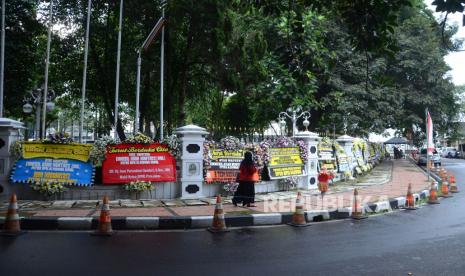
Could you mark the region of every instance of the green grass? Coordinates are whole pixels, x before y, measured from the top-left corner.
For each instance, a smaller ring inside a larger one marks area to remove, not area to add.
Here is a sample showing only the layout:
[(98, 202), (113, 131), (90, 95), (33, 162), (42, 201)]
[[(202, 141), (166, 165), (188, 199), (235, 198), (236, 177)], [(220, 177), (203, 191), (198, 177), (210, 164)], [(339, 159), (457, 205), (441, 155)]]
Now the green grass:
[(370, 216), (374, 216), (382, 214), (388, 213), (391, 211), (387, 210), (381, 210), (383, 211), (375, 212), (366, 212), (365, 215)]
[[(32, 212), (20, 211), (18, 213), (20, 217), (30, 217), (34, 215), (36, 213)], [(5, 211), (0, 211), (0, 217), (5, 217), (7, 213), (6, 209)]]
[(427, 203), (428, 199), (429, 198), (420, 198), (416, 203), (417, 206), (424, 205)]
[(258, 213), (252, 210), (244, 210), (242, 211), (237, 211), (227, 212), (226, 215), (240, 216), (241, 215), (248, 215), (256, 213)]

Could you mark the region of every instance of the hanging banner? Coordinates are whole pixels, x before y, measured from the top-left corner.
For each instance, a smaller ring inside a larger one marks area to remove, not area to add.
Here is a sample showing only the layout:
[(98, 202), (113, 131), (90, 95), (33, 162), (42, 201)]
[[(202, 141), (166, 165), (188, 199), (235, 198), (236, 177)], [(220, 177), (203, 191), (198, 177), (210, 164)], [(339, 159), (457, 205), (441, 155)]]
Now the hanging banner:
[(333, 142), (324, 140), (325, 141), (321, 141), (318, 145), (318, 152), (320, 167), (321, 168), (324, 166), (327, 170), (333, 172), (337, 171), (337, 165), (333, 147), (332, 143)]
[(334, 158), (333, 148), (331, 143), (329, 142), (320, 142), (318, 146), (318, 150), (319, 158), (322, 159), (327, 159), (329, 160)]
[(92, 164), (76, 160), (62, 159), (31, 158), (33, 159), (20, 159), (16, 162), (10, 180), (15, 183), (30, 183), (42, 181), (55, 183), (70, 184), (78, 186), (89, 186), (93, 184), (93, 168)]
[(107, 146), (106, 158), (103, 162), (102, 167), (102, 178), (104, 184), (122, 184), (134, 181), (165, 182), (171, 182), (176, 181), (176, 163), (174, 158), (169, 152), (168, 146), (164, 144), (155, 143), (151, 144), (120, 144)]
[(209, 183), (214, 182), (235, 182), (237, 175), (239, 171), (240, 164), (243, 159), (244, 151), (242, 150), (230, 151), (219, 149), (212, 148), (209, 152), (210, 163), (210, 167), (207, 171), (206, 177), (205, 181)]
[(28, 159), (41, 157), (41, 158), (64, 159), (71, 159), (86, 162), (88, 161), (92, 145), (86, 144), (60, 144), (52, 143), (30, 142), (23, 142), (22, 147), (23, 159)]
[(304, 168), (304, 164), (300, 156), (300, 151), (298, 147), (294, 147), (290, 148), (270, 148), (270, 159), (268, 164), (269, 174), (271, 179), (276, 179), (288, 177), (293, 176), (301, 176), (305, 174)]
[(357, 161), (358, 166), (364, 166), (366, 164), (364, 159), (362, 151), (361, 152), (360, 150), (355, 152), (355, 156)]
[(427, 113), (427, 150), (428, 154), (433, 154), (435, 147), (434, 148), (433, 131), (433, 125), (431, 117), (429, 111)]
[(342, 173), (342, 172), (349, 171), (350, 171), (348, 160), (348, 156), (344, 153), (338, 153), (337, 155), (338, 171)]
[(363, 140), (358, 142), (357, 143), (353, 148), (354, 155), (356, 167), (355, 166), (357, 174), (364, 173), (362, 172), (367, 172), (369, 168), (368, 169), (367, 163), (365, 157), (369, 155), (369, 153), (366, 153), (367, 149), (367, 146), (366, 144)]
[(376, 163), (378, 162), (380, 158), (380, 154), (379, 149), (377, 144), (371, 143), (370, 145), (369, 143), (369, 148), (370, 160), (368, 160), (372, 163)]

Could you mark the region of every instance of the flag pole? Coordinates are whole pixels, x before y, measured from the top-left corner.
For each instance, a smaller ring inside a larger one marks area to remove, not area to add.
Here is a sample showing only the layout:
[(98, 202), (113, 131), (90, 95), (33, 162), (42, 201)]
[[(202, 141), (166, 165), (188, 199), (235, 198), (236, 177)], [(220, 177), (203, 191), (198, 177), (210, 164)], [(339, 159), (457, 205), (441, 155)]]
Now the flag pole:
[(83, 142), (84, 122), (85, 105), (86, 93), (87, 70), (88, 51), (89, 41), (89, 30), (90, 24), (91, 8), (91, 4), (92, 0), (88, 0), (87, 15), (86, 27), (85, 40), (84, 56), (83, 73), (83, 77), (81, 93), (82, 93), (81, 102), (80, 120), (79, 133), (79, 142), (81, 143)]
[(42, 111), (42, 132), (41, 139), (45, 140), (46, 138), (46, 115), (47, 111), (46, 107), (48, 92), (48, 85), (49, 67), (51, 40), (52, 25), (53, 15), (53, 0), (50, 0), (49, 9), (48, 27), (47, 42), (46, 51), (45, 72), (45, 76), (43, 94), (42, 98), (43, 102)]
[(5, 0), (3, 0), (2, 3), (2, 18), (1, 35), (1, 39), (0, 68), (0, 117), (3, 117), (3, 110), (4, 106), (3, 102), (4, 92), (4, 63), (5, 43)]
[[(164, 133), (163, 131), (164, 127), (164, 116), (163, 118), (164, 112), (164, 41), (165, 33), (164, 26), (162, 26), (161, 42), (160, 63), (160, 141), (163, 141)], [(162, 18), (164, 18), (165, 14), (165, 9), (163, 6), (162, 13)]]
[(427, 138), (425, 139), (427, 140), (426, 147), (427, 161), (426, 168), (427, 166), (428, 183), (430, 180), (430, 170), (429, 153), (429, 138), (430, 140), (429, 134), (428, 117), (428, 108), (425, 109), (426, 127), (426, 134)]
[(114, 116), (114, 128), (115, 126), (114, 139), (118, 141), (118, 134), (117, 130), (118, 120), (118, 116), (119, 110), (118, 112), (119, 104), (119, 94), (120, 72), (120, 67), (121, 45), (122, 20), (123, 12), (123, 1), (125, 0), (120, 0), (119, 22), (118, 33), (117, 55), (116, 66), (116, 76), (115, 97), (115, 104), (114, 109), (115, 107)]

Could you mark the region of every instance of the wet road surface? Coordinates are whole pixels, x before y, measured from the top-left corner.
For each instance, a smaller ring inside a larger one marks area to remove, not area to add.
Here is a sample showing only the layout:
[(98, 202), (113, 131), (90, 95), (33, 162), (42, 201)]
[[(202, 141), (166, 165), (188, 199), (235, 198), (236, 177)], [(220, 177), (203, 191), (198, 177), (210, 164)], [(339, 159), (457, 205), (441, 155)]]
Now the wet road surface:
[(19, 275), (168, 275), (406, 275), (410, 272), (414, 275), (465, 275), (465, 160), (443, 159), (443, 165), (455, 173), (458, 186), (463, 191), (446, 200), (441, 200), (441, 205), (425, 206), (415, 211), (398, 211), (385, 215), (375, 216), (362, 221), (346, 220), (315, 224), (305, 228), (293, 228), (286, 226), (259, 228), (235, 229), (228, 233), (213, 235), (204, 230), (168, 232), (119, 232), (111, 238), (91, 237), (88, 232), (29, 232), (16, 238), (0, 237), (0, 276)]

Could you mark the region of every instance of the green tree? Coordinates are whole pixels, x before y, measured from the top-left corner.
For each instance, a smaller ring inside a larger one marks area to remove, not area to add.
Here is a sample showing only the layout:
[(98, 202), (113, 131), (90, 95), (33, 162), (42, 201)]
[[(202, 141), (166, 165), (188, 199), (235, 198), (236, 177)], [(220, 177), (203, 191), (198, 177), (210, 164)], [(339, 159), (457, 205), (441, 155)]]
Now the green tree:
[(400, 51), (389, 63), (387, 74), (394, 78), (402, 103), (397, 120), (399, 129), (407, 131), (413, 131), (412, 127), (417, 125), (417, 129), (425, 129), (425, 109), (428, 108), (439, 131), (445, 132), (457, 111), (457, 107), (454, 95), (454, 86), (447, 74), (450, 69), (444, 60), (447, 50), (442, 46), (439, 28), (436, 24), (433, 16), (426, 12), (417, 14), (404, 20), (397, 34), (398, 38)]
[(5, 64), (4, 91), (5, 117), (22, 117), (23, 96), (28, 90), (42, 85), (43, 67), (42, 59), (44, 52), (39, 51), (39, 47), (43, 42), (45, 31), (44, 27), (37, 19), (37, 4), (31, 1), (13, 0), (6, 2), (5, 11), (6, 17), (5, 40)]
[[(441, 27), (428, 12), (420, 0), (370, 1), (366, 0), (310, 1), (180, 0), (166, 2), (165, 73), (165, 116), (169, 128), (190, 122), (213, 128), (263, 129), (289, 106), (302, 106), (312, 113), (311, 128), (342, 130), (344, 120), (348, 121), (349, 133), (366, 136), (369, 132), (380, 132), (389, 127), (399, 128), (407, 132), (422, 128), (424, 108), (429, 107), (441, 131), (445, 131), (454, 113), (453, 84), (445, 77), (448, 69), (443, 59), (448, 50), (440, 42), (442, 36)], [(112, 126), (114, 117), (115, 68), (119, 7), (119, 1), (93, 1), (87, 88), (87, 106), (96, 117), (96, 127), (99, 133), (108, 133)], [(78, 107), (81, 94), (82, 64), (87, 0), (55, 2), (55, 22), (69, 31), (53, 34), (50, 74), (50, 84), (60, 96), (59, 106), (63, 112)], [(125, 0), (121, 65), (120, 98), (121, 107), (117, 129), (122, 140), (129, 129), (123, 129), (133, 119), (135, 98), (136, 51), (161, 15), (162, 1), (158, 0)], [(140, 129), (149, 131), (151, 124), (159, 126), (160, 56), (160, 42), (159, 38), (142, 54), (141, 105)], [(17, 75), (11, 80), (29, 88), (43, 83), (42, 58), (45, 52), (45, 23), (37, 21), (37, 31), (29, 34), (39, 47), (23, 49), (34, 64), (26, 82)], [(30, 5), (32, 11), (47, 14), (46, 5)], [(450, 40), (455, 29), (446, 28), (446, 38)], [(15, 104), (10, 114), (19, 114), (19, 104)], [(31, 42), (25, 39), (17, 42), (22, 47)], [(78, 112), (68, 112), (70, 116)]]

